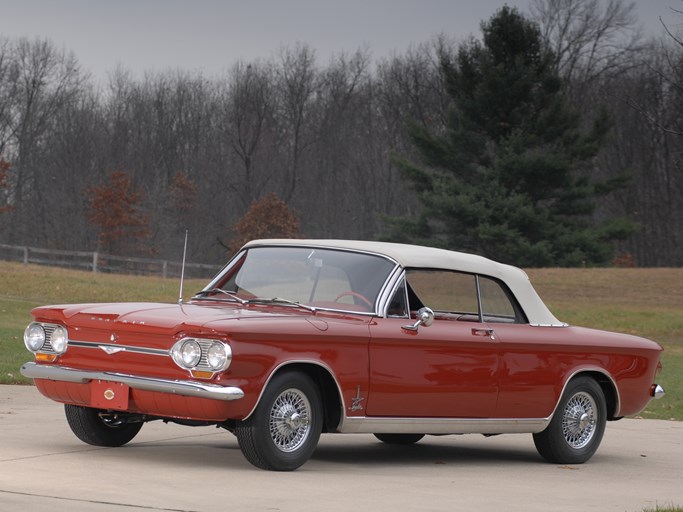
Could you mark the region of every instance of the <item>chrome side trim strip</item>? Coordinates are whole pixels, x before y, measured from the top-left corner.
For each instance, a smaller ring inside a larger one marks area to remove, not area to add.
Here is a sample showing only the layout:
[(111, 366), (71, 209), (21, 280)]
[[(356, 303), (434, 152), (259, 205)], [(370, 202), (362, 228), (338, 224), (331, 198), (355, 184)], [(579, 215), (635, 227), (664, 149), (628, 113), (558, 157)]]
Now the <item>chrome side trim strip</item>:
[(167, 393), (185, 396), (227, 401), (241, 399), (244, 395), (243, 390), (237, 387), (232, 387), (194, 381), (184, 381), (135, 376), (110, 372), (87, 371), (59, 366), (37, 364), (33, 362), (27, 362), (20, 368), (20, 373), (28, 378), (77, 383), (83, 384), (95, 380), (101, 380), (125, 384), (134, 389), (156, 392)]
[(408, 418), (386, 417), (381, 418), (365, 417), (346, 417), (338, 432), (347, 433), (388, 433), (445, 434), (470, 434), (474, 433), (487, 434), (522, 433), (537, 433), (546, 429), (552, 418), (507, 419), (473, 418)]
[(68, 347), (76, 347), (92, 349), (101, 349), (107, 351), (108, 348), (119, 349), (118, 351), (123, 351), (127, 352), (161, 356), (170, 356), (170, 350), (156, 349), (109, 343), (105, 343), (82, 341), (72, 340), (70, 339), (68, 343)]
[(558, 328), (562, 328), (569, 327), (569, 324), (563, 322), (558, 324), (551, 323), (547, 324), (533, 323), (529, 323), (529, 326), (534, 327), (545, 327)]

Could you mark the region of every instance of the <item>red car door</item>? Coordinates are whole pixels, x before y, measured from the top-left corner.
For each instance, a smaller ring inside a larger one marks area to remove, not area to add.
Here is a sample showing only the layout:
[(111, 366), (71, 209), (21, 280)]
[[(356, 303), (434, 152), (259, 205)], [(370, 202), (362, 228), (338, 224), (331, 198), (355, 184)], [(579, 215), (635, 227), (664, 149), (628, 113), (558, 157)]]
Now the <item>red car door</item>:
[(486, 327), (479, 323), (437, 319), (430, 327), (420, 326), (417, 331), (407, 331), (401, 327), (411, 322), (406, 319), (386, 318), (378, 320), (371, 328), (370, 358), (370, 391), (366, 413), (370, 416), (401, 417), (435, 417), (488, 418), (494, 414), (498, 390), (498, 342), (487, 335)]
[[(389, 306), (387, 318), (379, 318), (370, 327), (371, 339), (369, 353), (370, 389), (366, 412), (370, 416), (397, 417), (438, 417), (483, 418), (492, 417), (495, 411), (498, 389), (499, 347), (496, 339), (490, 336), (488, 327), (479, 321), (476, 276), (469, 274), (436, 270), (409, 270)], [(405, 325), (415, 324), (415, 311), (424, 305), (435, 311), (435, 319), (431, 326), (422, 325), (415, 330), (404, 329)]]

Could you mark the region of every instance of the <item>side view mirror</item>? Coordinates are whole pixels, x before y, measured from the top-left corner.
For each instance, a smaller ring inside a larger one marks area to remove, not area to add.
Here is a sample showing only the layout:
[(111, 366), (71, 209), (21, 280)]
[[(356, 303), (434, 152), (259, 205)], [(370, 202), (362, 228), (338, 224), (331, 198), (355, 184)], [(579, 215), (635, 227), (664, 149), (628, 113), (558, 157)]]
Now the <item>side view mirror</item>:
[(417, 311), (417, 319), (414, 324), (404, 325), (402, 327), (403, 329), (411, 331), (417, 331), (421, 325), (428, 327), (433, 324), (434, 318), (434, 311), (427, 307), (423, 307)]

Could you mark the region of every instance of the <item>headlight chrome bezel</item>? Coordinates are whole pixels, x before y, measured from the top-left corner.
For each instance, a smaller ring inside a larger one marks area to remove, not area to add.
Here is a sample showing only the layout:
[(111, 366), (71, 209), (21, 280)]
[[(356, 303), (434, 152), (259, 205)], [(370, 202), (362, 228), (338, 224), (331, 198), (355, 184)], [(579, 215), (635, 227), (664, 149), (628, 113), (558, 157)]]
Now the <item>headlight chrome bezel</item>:
[[(231, 349), (229, 344), (221, 340), (193, 337), (183, 337), (176, 342), (171, 349), (170, 354), (176, 365), (185, 370), (200, 374), (206, 372), (212, 376), (227, 369), (230, 365), (232, 357)], [(183, 357), (197, 351), (198, 347), (200, 352), (191, 358)]]
[(68, 331), (64, 326), (58, 325), (52, 332), (50, 338), (50, 344), (54, 352), (60, 355), (66, 352), (68, 345)]
[(26, 328), (24, 332), (24, 342), (27, 349), (34, 354), (39, 352), (45, 344), (47, 337), (44, 326), (42, 324), (35, 322), (31, 322)]
[(225, 370), (229, 366), (231, 358), (231, 350), (228, 344), (217, 341), (215, 341), (208, 347), (206, 359), (208, 365), (212, 370), (216, 372)]
[(24, 343), (27, 349), (34, 354), (46, 354), (56, 356), (62, 355), (67, 351), (69, 338), (67, 328), (60, 324), (55, 324), (40, 322), (31, 322), (26, 328), (24, 332)]

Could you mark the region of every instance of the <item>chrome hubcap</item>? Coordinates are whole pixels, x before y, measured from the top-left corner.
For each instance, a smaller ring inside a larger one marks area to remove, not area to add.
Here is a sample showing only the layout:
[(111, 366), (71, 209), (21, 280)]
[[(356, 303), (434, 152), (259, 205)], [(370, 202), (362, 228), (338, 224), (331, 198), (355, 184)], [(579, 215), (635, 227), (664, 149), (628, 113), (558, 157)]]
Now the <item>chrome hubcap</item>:
[(297, 389), (288, 389), (279, 395), (273, 405), (270, 412), (269, 427), (271, 438), (278, 449), (284, 452), (293, 452), (306, 441), (310, 432), (310, 404), (306, 396)]
[(597, 425), (597, 406), (595, 401), (590, 394), (583, 392), (579, 392), (571, 397), (564, 410), (562, 421), (562, 429), (564, 438), (571, 448), (578, 449), (585, 447), (592, 439), (595, 433)]

